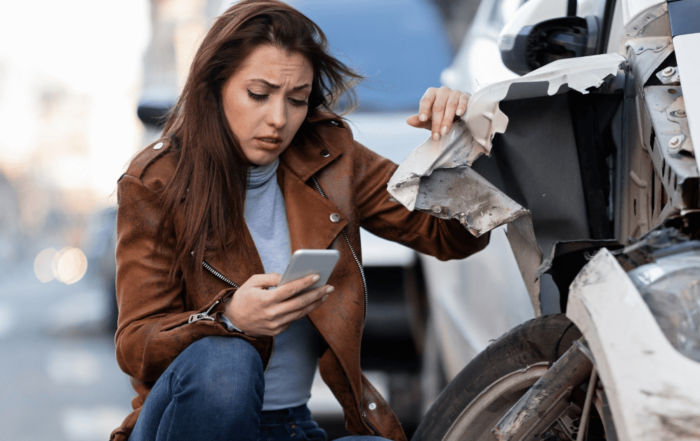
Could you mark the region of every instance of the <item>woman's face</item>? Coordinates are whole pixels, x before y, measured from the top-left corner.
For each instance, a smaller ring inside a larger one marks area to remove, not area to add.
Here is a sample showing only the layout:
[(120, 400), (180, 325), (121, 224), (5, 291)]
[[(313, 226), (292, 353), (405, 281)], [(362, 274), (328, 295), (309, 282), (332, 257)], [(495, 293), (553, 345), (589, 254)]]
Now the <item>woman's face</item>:
[(222, 97), (225, 116), (245, 155), (250, 162), (257, 165), (266, 165), (272, 162), (288, 147), (307, 115), (309, 96), (313, 79), (313, 69), (309, 61), (301, 54), (287, 52), (274, 46), (264, 45), (254, 50), (223, 86)]

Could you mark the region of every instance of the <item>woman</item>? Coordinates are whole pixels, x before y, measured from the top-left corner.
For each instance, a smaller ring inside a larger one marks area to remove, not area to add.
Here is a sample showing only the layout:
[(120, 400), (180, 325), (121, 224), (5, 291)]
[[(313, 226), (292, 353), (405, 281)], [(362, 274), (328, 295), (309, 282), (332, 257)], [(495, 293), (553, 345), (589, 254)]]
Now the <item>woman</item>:
[[(347, 429), (358, 435), (406, 440), (401, 426), (384, 400), (361, 373), (359, 353), (367, 297), (360, 261), (359, 227), (441, 259), (463, 258), (485, 247), (488, 238), (475, 239), (456, 221), (444, 221), (419, 212), (411, 213), (389, 199), (385, 186), (397, 166), (354, 141), (344, 121), (330, 110), (360, 77), (327, 53), (325, 38), (315, 24), (289, 6), (274, 0), (239, 2), (218, 18), (197, 52), (184, 90), (164, 129), (166, 137), (138, 154), (118, 183), (117, 293), (120, 314), (116, 339), (118, 364), (129, 375), (138, 395), (131, 403), (135, 410), (112, 435), (112, 440), (188, 439), (226, 440), (291, 439), (325, 440), (325, 434), (313, 421), (306, 406), (316, 366), (344, 409)], [(341, 256), (328, 285), (296, 296), (318, 279), (314, 275), (276, 287), (294, 249), (339, 249)], [(420, 102), (420, 113), (407, 121), (417, 127), (431, 128), (435, 139), (448, 132), (455, 115), (465, 113), (467, 94), (431, 87)]]

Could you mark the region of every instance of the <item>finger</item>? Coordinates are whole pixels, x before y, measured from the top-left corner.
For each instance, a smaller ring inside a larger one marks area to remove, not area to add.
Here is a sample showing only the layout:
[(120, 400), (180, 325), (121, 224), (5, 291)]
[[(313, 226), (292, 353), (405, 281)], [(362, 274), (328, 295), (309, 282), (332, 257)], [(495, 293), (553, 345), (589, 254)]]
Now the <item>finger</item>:
[(303, 317), (309, 312), (322, 304), (334, 288), (327, 285), (308, 292), (282, 303), (268, 309), (265, 314), (265, 319), (268, 323), (267, 328), (271, 331), (276, 331), (277, 329)]
[(326, 285), (297, 296), (279, 304), (277, 309), (275, 311), (275, 315), (278, 317), (286, 315), (295, 311), (302, 310), (310, 304), (315, 302), (334, 291), (334, 287)]
[(445, 112), (447, 101), (451, 92), (448, 88), (443, 86), (439, 90), (432, 107), (432, 133), (434, 141), (439, 141), (442, 135), (441, 132), (442, 129), (441, 124), (443, 120), (443, 116)]
[(254, 287), (262, 289), (266, 289), (272, 287), (276, 287), (281, 279), (281, 275), (277, 273), (269, 273), (263, 274), (254, 275), (247, 280), (242, 286)]
[(430, 129), (431, 127), (431, 122), (429, 121), (421, 122), (418, 114), (410, 116), (407, 120), (407, 124), (417, 128)]
[(274, 337), (284, 332), (291, 326), (292, 322), (285, 322), (285, 324), (276, 325), (271, 325), (268, 329), (268, 330), (265, 334), (265, 335)]
[(287, 283), (280, 286), (274, 291), (273, 296), (277, 302), (282, 302), (296, 295), (303, 290), (311, 286), (319, 280), (320, 276), (317, 274), (313, 274)]
[(460, 96), (459, 103), (457, 109), (457, 115), (461, 117), (465, 114), (470, 96), (470, 94), (463, 92)]
[(420, 101), (418, 117), (420, 122), (427, 122), (430, 118), (432, 114), (431, 110), (437, 94), (438, 89), (432, 87), (427, 89)]
[(276, 334), (274, 335), (278, 335), (284, 332), (290, 327), (293, 322), (294, 321), (290, 321), (285, 324), (280, 326), (275, 330)]
[(457, 91), (453, 91), (450, 95), (447, 102), (444, 115), (441, 124), (441, 136), (444, 136), (448, 133), (455, 118), (459, 102), (459, 98), (461, 93)]
[(330, 294), (325, 294), (324, 296), (314, 301), (303, 308), (292, 311), (281, 317), (279, 321), (280, 323), (289, 324), (306, 316), (311, 312), (322, 305), (328, 298)]

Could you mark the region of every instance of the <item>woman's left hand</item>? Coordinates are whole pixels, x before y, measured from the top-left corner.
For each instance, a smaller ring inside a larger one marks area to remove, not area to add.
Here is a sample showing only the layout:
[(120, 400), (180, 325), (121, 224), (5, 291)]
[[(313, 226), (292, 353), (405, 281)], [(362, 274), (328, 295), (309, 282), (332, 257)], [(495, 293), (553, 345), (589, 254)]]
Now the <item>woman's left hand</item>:
[(439, 141), (441, 137), (448, 133), (456, 116), (461, 117), (466, 111), (468, 102), (470, 95), (467, 93), (453, 90), (444, 86), (439, 89), (432, 87), (426, 91), (420, 102), (419, 113), (408, 118), (407, 123), (414, 127), (428, 129), (432, 131), (432, 137), (435, 141)]

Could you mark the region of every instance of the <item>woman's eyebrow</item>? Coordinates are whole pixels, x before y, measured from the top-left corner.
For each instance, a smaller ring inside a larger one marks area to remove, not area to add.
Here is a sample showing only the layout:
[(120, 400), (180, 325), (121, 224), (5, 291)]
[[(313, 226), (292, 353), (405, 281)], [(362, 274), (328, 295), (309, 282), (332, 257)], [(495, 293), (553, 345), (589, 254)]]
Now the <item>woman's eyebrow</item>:
[[(260, 82), (273, 89), (278, 89), (282, 86), (274, 84), (273, 84), (263, 79), (253, 79), (252, 81)], [(296, 91), (304, 89), (310, 87), (310, 84), (302, 84), (304, 85), (297, 86), (293, 88), (293, 91)]]

